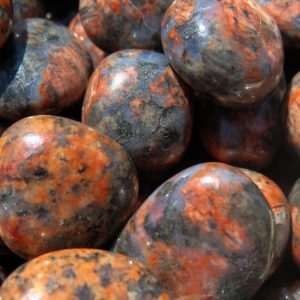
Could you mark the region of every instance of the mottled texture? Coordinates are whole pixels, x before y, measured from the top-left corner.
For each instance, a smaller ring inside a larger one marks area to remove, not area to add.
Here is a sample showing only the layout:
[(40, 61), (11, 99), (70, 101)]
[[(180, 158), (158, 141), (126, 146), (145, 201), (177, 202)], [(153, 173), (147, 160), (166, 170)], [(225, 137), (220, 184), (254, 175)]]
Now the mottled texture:
[(274, 18), (280, 29), (283, 36), (285, 42), (287, 46), (300, 48), (300, 0), (255, 0), (260, 4), (261, 4), (268, 13)]
[(283, 50), (280, 32), (275, 22), (261, 7), (250, 0), (177, 0), (169, 7), (162, 24), (162, 42), (164, 50), (171, 64), (179, 75), (196, 90), (210, 95), (220, 104), (231, 107), (247, 107), (259, 102), (277, 86), (282, 75), (283, 63)]
[(285, 100), (285, 126), (287, 131), (288, 141), (291, 146), (300, 157), (300, 72), (298, 72), (293, 78), (290, 84)]
[(13, 10), (12, 1), (10, 0), (0, 0), (0, 48), (2, 48), (7, 39), (8, 36), (11, 30), (11, 28), (13, 20)]
[(16, 270), (7, 278), (0, 291), (0, 300), (51, 300), (55, 299), (62, 300), (153, 300), (167, 300), (171, 299), (158, 281), (144, 266), (128, 257), (119, 254), (115, 254), (104, 251), (91, 249), (70, 249), (49, 253), (33, 260), (23, 265)]
[(73, 33), (63, 26), (44, 19), (28, 19), (16, 23), (13, 28), (12, 33), (3, 49), (0, 53), (0, 116), (7, 119), (18, 120), (25, 116), (36, 114), (51, 113), (55, 113), (81, 99), (84, 93), (92, 68), (92, 63), (89, 55), (79, 39), (75, 37)]
[(244, 173), (254, 182), (261, 191), (265, 197), (268, 203), (271, 208), (274, 215), (275, 223), (275, 241), (274, 258), (273, 262), (271, 266), (271, 274), (276, 270), (283, 258), (287, 245), (290, 233), (290, 217), (289, 206), (286, 198), (279, 186), (273, 181), (264, 175), (254, 171), (245, 169), (239, 169)]
[(199, 133), (200, 138), (204, 147), (213, 158), (219, 161), (247, 168), (262, 169), (269, 165), (277, 152), (281, 139), (282, 119), (281, 121), (282, 101), (285, 89), (285, 83), (283, 86), (279, 86), (271, 95), (265, 98), (263, 102), (252, 108), (235, 110), (217, 105), (208, 100), (203, 106), (198, 119)]
[(137, 168), (145, 170), (159, 170), (175, 165), (182, 157), (188, 145), (191, 135), (192, 121), (190, 105), (186, 95), (185, 88), (177, 77), (163, 54), (145, 50), (123, 50), (107, 57), (99, 66), (93, 74), (90, 80), (85, 97), (82, 116), (82, 121), (114, 139), (125, 148), (133, 160)]
[(173, 0), (114, 0), (110, 1), (104, 0), (80, 0), (80, 14), (81, 20), (87, 34), (91, 40), (103, 50), (110, 53), (118, 50), (131, 48), (148, 49), (156, 49), (161, 47), (160, 33), (161, 21), (165, 12)]
[(291, 250), (293, 258), (298, 267), (300, 268), (300, 179), (298, 179), (294, 185), (289, 195), (288, 200), (290, 204), (291, 223), (292, 227), (292, 235)]
[(272, 212), (261, 192), (251, 179), (236, 168), (221, 163), (205, 163), (188, 168), (164, 183), (148, 198), (137, 212), (130, 220), (121, 234), (115, 246), (114, 251), (134, 257), (154, 272), (157, 276), (169, 289), (174, 298), (179, 297), (186, 299), (249, 299), (258, 289), (268, 274), (273, 255), (274, 239), (274, 222)]
[(96, 68), (106, 55), (104, 51), (97, 47), (88, 37), (81, 23), (79, 14), (77, 14), (72, 20), (68, 27), (71, 31), (73, 31), (76, 36), (81, 40), (89, 53), (93, 61), (94, 68)]
[(37, 17), (41, 17), (45, 16), (45, 9), (42, 0), (12, 0), (13, 6), (14, 17), (14, 21), (16, 21), (24, 19)]
[(10, 127), (3, 135), (0, 142), (0, 233), (7, 246), (14, 252), (24, 258), (31, 258), (53, 250), (67, 248), (89, 247), (98, 248), (115, 235), (117, 230), (126, 222), (137, 200), (138, 186), (135, 168), (123, 148), (114, 141), (81, 123), (60, 117), (52, 116), (36, 116), (21, 120)]

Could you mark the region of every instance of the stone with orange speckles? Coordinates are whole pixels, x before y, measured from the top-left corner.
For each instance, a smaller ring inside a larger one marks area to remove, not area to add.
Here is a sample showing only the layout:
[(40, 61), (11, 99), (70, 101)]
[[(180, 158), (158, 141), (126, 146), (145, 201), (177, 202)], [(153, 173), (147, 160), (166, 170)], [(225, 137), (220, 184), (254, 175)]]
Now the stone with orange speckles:
[(268, 13), (274, 18), (278, 25), (280, 29), (284, 39), (285, 43), (287, 46), (300, 48), (300, 1), (298, 0), (255, 0), (260, 4), (261, 4)]
[(285, 124), (287, 132), (288, 140), (289, 144), (300, 157), (300, 72), (298, 72), (293, 78), (291, 82), (287, 93), (285, 99), (285, 109), (286, 107), (285, 116)]
[(90, 39), (98, 46), (106, 52), (111, 53), (118, 50), (135, 48), (142, 49), (159, 49), (161, 45), (160, 33), (161, 21), (165, 12), (173, 0), (113, 0), (109, 1), (105, 0), (80, 0), (80, 4), (79, 11), (82, 23), (85, 30)]
[(82, 25), (79, 14), (77, 14), (72, 20), (68, 27), (71, 31), (73, 31), (76, 36), (82, 41), (89, 53), (93, 61), (94, 68), (96, 68), (106, 55), (106, 53), (95, 45), (88, 37)]
[(6, 119), (17, 120), (30, 115), (56, 113), (82, 99), (92, 68), (92, 62), (87, 51), (81, 41), (76, 38), (72, 32), (63, 26), (47, 20), (46, 19), (29, 19), (18, 22), (14, 25), (12, 32), (5, 46), (0, 53), (0, 116)]
[(85, 97), (82, 115), (83, 123), (93, 127), (120, 143), (128, 152), (138, 169), (145, 170), (163, 170), (175, 165), (182, 157), (188, 146), (191, 134), (192, 124), (192, 115), (186, 88), (173, 71), (164, 55), (156, 52), (145, 50), (123, 50), (109, 56), (102, 62), (93, 74), (90, 80)]
[(271, 208), (274, 215), (275, 223), (275, 246), (273, 262), (271, 267), (270, 276), (275, 271), (281, 262), (285, 252), (290, 234), (290, 217), (289, 206), (286, 198), (279, 186), (274, 182), (270, 179), (264, 175), (254, 171), (246, 169), (239, 169), (254, 181), (253, 182), (256, 184), (263, 194), (268, 203)]
[(206, 93), (215, 98), (219, 104), (229, 107), (248, 107), (262, 101), (264, 97), (273, 91), (278, 84), (283, 73), (283, 47), (280, 32), (274, 20), (260, 6), (251, 0), (177, 0), (170, 6), (165, 15), (162, 24), (162, 42), (165, 53), (174, 69), (189, 85), (199, 92)]
[(10, 249), (21, 257), (28, 259), (53, 250), (68, 248), (88, 247), (96, 248), (101, 246), (115, 235), (121, 226), (126, 222), (136, 205), (138, 189), (137, 175), (133, 164), (121, 146), (109, 138), (79, 122), (55, 116), (35, 116), (20, 120), (7, 129), (0, 141), (0, 233), (3, 240)]
[(10, 0), (0, 0), (0, 48), (2, 48), (6, 41), (10, 33), (13, 20), (13, 8), (12, 1)]
[(12, 0), (13, 5), (14, 17), (14, 21), (30, 18), (41, 17), (45, 16), (45, 8), (42, 0)]
[(37, 299), (50, 300), (57, 299), (61, 300), (65, 299), (72, 300), (121, 300), (125, 299), (136, 300), (170, 300), (168, 293), (162, 286), (160, 282), (140, 263), (130, 258), (120, 254), (115, 254), (100, 250), (92, 249), (68, 249), (49, 253), (34, 259), (15, 270), (5, 281), (0, 291), (0, 300), (20, 300)]
[(288, 200), (290, 204), (291, 224), (291, 250), (293, 259), (299, 268), (300, 268), (300, 179), (298, 179), (292, 188), (292, 189), (289, 195)]
[(130, 220), (121, 234), (113, 251), (122, 253), (137, 259), (154, 272), (157, 277), (169, 287), (174, 299), (243, 299), (248, 299), (254, 295), (269, 273), (273, 257), (274, 245), (274, 220), (272, 212), (262, 193), (253, 181), (238, 169), (221, 163), (204, 163), (189, 168), (176, 175), (164, 183), (145, 201), (137, 212)]

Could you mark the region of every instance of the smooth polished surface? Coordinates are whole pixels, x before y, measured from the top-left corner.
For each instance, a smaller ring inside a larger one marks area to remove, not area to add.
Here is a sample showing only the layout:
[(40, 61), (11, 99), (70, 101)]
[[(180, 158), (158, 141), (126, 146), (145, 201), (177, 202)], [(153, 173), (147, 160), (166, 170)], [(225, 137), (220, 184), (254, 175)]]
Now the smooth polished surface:
[(128, 257), (119, 254), (115, 254), (100, 250), (92, 249), (69, 249), (50, 253), (37, 258), (20, 267), (9, 276), (1, 288), (0, 295), (0, 300), (51, 300), (55, 299), (62, 300), (100, 300), (104, 299), (115, 300), (127, 299), (136, 300), (167, 300), (171, 299), (158, 281), (144, 266)]
[(164, 55), (156, 52), (144, 50), (123, 50), (107, 57), (99, 66), (93, 74), (90, 80), (85, 97), (82, 116), (82, 122), (111, 137), (125, 148), (138, 168), (145, 170), (158, 170), (165, 169), (174, 165), (181, 159), (188, 146), (192, 128), (192, 118), (190, 105), (186, 93), (186, 88), (173, 71)]
[(177, 297), (184, 299), (248, 299), (253, 296), (269, 273), (269, 268), (273, 258), (274, 244), (274, 222), (272, 212), (261, 192), (251, 179), (236, 168), (220, 163), (204, 163), (189, 168), (176, 175), (164, 183), (148, 198), (137, 212), (130, 220), (121, 234), (113, 251), (122, 253), (137, 259), (154, 272), (158, 278), (168, 287), (173, 295), (173, 300)]
[(206, 93), (215, 98), (219, 104), (231, 107), (248, 107), (263, 100), (278, 84), (282, 75), (283, 67), (283, 47), (280, 32), (275, 22), (261, 7), (251, 0), (206, 0), (202, 1), (194, 0), (177, 0), (169, 7), (162, 24), (162, 42), (164, 50), (171, 64), (179, 75), (193, 88), (199, 92)]
[(80, 17), (78, 13), (72, 20), (68, 27), (71, 31), (73, 31), (76, 36), (81, 40), (89, 53), (93, 61), (94, 68), (96, 68), (106, 55), (106, 53), (95, 45), (88, 37), (81, 23)]
[(11, 28), (13, 20), (13, 8), (12, 1), (10, 0), (0, 0), (0, 48), (2, 48), (7, 39), (8, 36), (11, 30)]
[(101, 246), (116, 234), (117, 230), (127, 221), (137, 200), (138, 186), (136, 171), (126, 152), (114, 141), (81, 123), (60, 117), (52, 116), (36, 116), (21, 120), (10, 127), (3, 135), (0, 141), (0, 233), (4, 242), (14, 252), (24, 258), (31, 258), (56, 249), (86, 247), (96, 248)]
[(245, 169), (239, 169), (244, 173), (254, 182), (261, 191), (265, 197), (268, 203), (271, 208), (274, 215), (275, 225), (275, 246), (273, 262), (271, 268), (270, 275), (272, 275), (277, 268), (281, 262), (287, 247), (287, 245), (290, 235), (290, 218), (289, 205), (285, 196), (279, 186), (273, 181), (264, 175), (260, 173), (251, 170)]
[(256, 0), (260, 4), (261, 4), (266, 11), (274, 18), (280, 29), (283, 36), (285, 42), (287, 46), (295, 48), (300, 48), (300, 0)]
[(166, 10), (172, 2), (172, 0), (158, 0), (154, 1), (150, 0), (115, 0), (111, 1), (103, 0), (80, 0), (80, 6), (79, 10), (82, 23), (89, 38), (102, 49), (109, 53), (124, 49), (136, 48), (143, 49), (155, 49), (160, 48), (161, 44), (160, 35), (161, 21)]
[(265, 98), (263, 102), (252, 108), (248, 109), (232, 109), (220, 106), (208, 101), (204, 103), (202, 110), (199, 111), (199, 118), (197, 120), (199, 127), (199, 135), (204, 147), (211, 156), (218, 161), (247, 168), (260, 169), (267, 167), (276, 155), (279, 145), (281, 137), (282, 119), (281, 121), (282, 106), (282, 102), (285, 90), (285, 83), (283, 82), (271, 95)]
[(81, 99), (85, 90), (92, 68), (92, 63), (88, 53), (82, 44), (80, 40), (75, 37), (73, 33), (62, 25), (43, 19), (28, 19), (16, 23), (13, 28), (12, 32), (5, 46), (0, 53), (0, 116), (6, 119), (18, 120), (26, 116), (37, 114), (46, 114), (58, 112)]

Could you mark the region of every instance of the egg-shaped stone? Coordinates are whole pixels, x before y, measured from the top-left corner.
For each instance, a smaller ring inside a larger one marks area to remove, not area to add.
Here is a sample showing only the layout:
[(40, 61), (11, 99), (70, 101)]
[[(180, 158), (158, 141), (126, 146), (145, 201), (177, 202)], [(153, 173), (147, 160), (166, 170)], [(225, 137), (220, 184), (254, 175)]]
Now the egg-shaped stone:
[(161, 47), (160, 31), (162, 18), (167, 9), (174, 0), (155, 0), (157, 1), (147, 0), (142, 1), (134, 0), (116, 0), (112, 1), (98, 0), (80, 0), (79, 12), (83, 26), (88, 36), (95, 44), (108, 53), (114, 52), (118, 50), (135, 48), (144, 49), (157, 49)]
[(34, 259), (15, 270), (5, 281), (0, 291), (0, 300), (29, 300), (38, 299), (49, 300), (53, 299), (88, 300), (99, 300), (103, 299), (116, 300), (126, 299), (137, 300), (167, 300), (171, 299), (166, 291), (161, 285), (159, 281), (140, 263), (130, 258), (120, 254), (115, 254), (100, 250), (92, 249), (70, 249), (51, 252)]
[(126, 222), (132, 212), (132, 208), (136, 205), (138, 189), (137, 175), (133, 164), (121, 146), (109, 138), (88, 127), (81, 123), (60, 117), (43, 115), (25, 118), (12, 125), (3, 135), (0, 141), (0, 233), (4, 242), (13, 252), (26, 259), (35, 257), (44, 253), (59, 249), (85, 247), (97, 248), (101, 246), (115, 235), (120, 227)]
[(72, 31), (73, 31), (76, 36), (81, 40), (89, 53), (93, 61), (94, 68), (96, 68), (101, 61), (103, 60), (106, 55), (106, 53), (95, 45), (88, 37), (82, 25), (79, 14), (77, 14), (72, 20), (69, 25), (68, 28)]
[(159, 170), (168, 168), (174, 165), (181, 159), (187, 148), (190, 140), (192, 125), (192, 115), (186, 88), (173, 71), (164, 55), (153, 51), (143, 50), (123, 50), (109, 56), (103, 60), (93, 74), (89, 82), (83, 105), (82, 119), (83, 123), (95, 128), (120, 143), (127, 151), (138, 169), (145, 170)]
[(92, 63), (88, 53), (84, 46), (79, 39), (75, 37), (73, 33), (64, 26), (45, 19), (28, 19), (18, 22), (13, 26), (12, 33), (0, 54), (0, 117), (13, 120), (17, 120), (30, 115), (56, 113), (76, 102), (82, 98), (92, 69)]
[(165, 53), (177, 73), (194, 89), (200, 92), (210, 94), (219, 104), (229, 107), (246, 107), (262, 101), (264, 97), (274, 90), (279, 83), (283, 70), (283, 49), (281, 35), (276, 23), (254, 0), (207, 0), (203, 1), (193, 0), (177, 0), (170, 6), (165, 15), (162, 24), (162, 42)]
[(113, 250), (137, 259), (154, 272), (158, 278), (168, 287), (174, 299), (248, 299), (253, 296), (269, 273), (273, 257), (274, 243), (274, 220), (272, 212), (260, 190), (252, 180), (238, 169), (221, 163), (204, 163), (186, 169), (165, 182), (145, 201), (123, 230)]

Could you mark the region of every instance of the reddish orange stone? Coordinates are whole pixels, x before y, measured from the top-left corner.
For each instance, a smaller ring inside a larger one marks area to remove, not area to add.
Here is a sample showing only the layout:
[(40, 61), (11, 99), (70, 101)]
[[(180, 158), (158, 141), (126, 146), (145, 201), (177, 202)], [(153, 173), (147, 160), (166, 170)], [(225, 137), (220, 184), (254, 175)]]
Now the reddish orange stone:
[(7, 39), (8, 36), (10, 32), (13, 20), (13, 10), (12, 1), (10, 0), (0, 0), (0, 48), (2, 48)]

